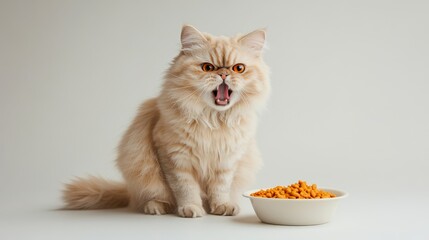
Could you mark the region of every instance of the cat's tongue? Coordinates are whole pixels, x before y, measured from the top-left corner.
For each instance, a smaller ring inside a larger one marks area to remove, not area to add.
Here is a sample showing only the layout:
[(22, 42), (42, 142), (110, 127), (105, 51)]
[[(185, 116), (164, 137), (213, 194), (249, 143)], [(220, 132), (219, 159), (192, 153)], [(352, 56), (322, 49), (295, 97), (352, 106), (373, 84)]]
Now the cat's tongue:
[(227, 84), (223, 83), (217, 87), (217, 92), (215, 98), (215, 104), (217, 105), (224, 106), (228, 104), (229, 102), (230, 97), (229, 94), (229, 88)]

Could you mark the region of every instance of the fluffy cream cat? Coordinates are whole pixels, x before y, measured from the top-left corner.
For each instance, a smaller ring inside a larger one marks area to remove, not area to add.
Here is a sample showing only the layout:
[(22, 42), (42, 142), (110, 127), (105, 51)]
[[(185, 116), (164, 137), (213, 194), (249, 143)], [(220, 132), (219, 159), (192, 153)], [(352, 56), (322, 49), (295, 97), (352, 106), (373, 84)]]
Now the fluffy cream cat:
[(149, 99), (141, 105), (137, 115), (121, 141), (118, 150), (117, 164), (123, 175), (125, 183), (113, 182), (94, 177), (79, 178), (66, 185), (64, 192), (64, 200), (68, 209), (95, 209), (131, 206), (138, 211), (148, 214), (158, 214), (175, 213), (182, 217), (201, 217), (207, 212), (219, 215), (235, 215), (240, 211), (235, 199), (251, 180), (261, 163), (255, 139), (257, 120), (256, 111), (265, 101), (270, 91), (268, 69), (261, 56), (265, 41), (265, 30), (256, 30), (246, 35), (233, 37), (215, 36), (200, 32), (192, 26), (185, 25), (182, 29), (181, 38), (182, 48), (179, 54), (173, 61), (165, 76), (161, 94), (157, 98)]

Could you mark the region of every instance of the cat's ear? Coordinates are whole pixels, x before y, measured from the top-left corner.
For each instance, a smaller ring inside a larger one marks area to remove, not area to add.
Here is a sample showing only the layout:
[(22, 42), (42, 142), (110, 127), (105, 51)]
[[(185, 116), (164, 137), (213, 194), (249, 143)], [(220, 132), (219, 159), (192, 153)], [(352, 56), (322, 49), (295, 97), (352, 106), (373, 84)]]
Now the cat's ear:
[(206, 46), (207, 40), (203, 35), (202, 33), (192, 26), (190, 25), (184, 25), (182, 28), (181, 37), (182, 51), (190, 51), (203, 48)]
[(265, 29), (260, 29), (253, 31), (242, 37), (238, 40), (241, 45), (253, 51), (258, 56), (261, 54), (263, 49), (265, 45), (266, 31)]

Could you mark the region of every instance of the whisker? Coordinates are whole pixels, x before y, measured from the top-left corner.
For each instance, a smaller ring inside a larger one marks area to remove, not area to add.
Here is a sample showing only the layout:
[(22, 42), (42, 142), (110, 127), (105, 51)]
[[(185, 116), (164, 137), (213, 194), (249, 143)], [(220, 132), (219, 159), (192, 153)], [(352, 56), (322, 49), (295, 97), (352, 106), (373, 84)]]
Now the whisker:
[(244, 104), (250, 107), (251, 106), (249, 101), (247, 93), (245, 91), (241, 91), (243, 92), (240, 92), (240, 96), (242, 99)]
[(195, 89), (195, 90), (188, 94), (184, 96), (177, 99), (175, 100), (183, 102), (187, 100), (192, 98), (199, 89)]
[(170, 90), (176, 90), (187, 89), (191, 89), (194, 87), (190, 85), (186, 85), (184, 86), (170, 87), (167, 88)]
[(256, 91), (252, 91), (247, 89), (245, 89), (242, 91), (250, 94), (258, 94), (261, 92)]

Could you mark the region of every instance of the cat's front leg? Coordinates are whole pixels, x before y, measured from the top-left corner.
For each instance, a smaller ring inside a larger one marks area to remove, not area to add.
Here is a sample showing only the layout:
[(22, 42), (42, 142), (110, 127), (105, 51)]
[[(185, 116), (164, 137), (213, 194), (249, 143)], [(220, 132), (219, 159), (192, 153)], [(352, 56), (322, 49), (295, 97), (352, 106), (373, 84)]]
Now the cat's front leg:
[(177, 211), (179, 216), (184, 217), (191, 218), (200, 217), (204, 215), (205, 213), (200, 195), (200, 187), (190, 172), (184, 171), (176, 171), (174, 173), (173, 182), (170, 183), (172, 189), (175, 195), (178, 207)]
[(186, 166), (181, 159), (173, 158), (172, 162), (180, 161), (183, 164), (174, 164), (174, 167), (166, 168), (166, 173), (165, 174), (170, 187), (174, 193), (177, 205), (177, 212), (179, 216), (189, 218), (201, 217), (205, 214), (200, 193), (200, 187), (193, 175), (191, 166)]
[(234, 173), (232, 169), (219, 169), (215, 171), (215, 175), (213, 179), (209, 182), (208, 187), (208, 193), (210, 208), (210, 214), (229, 216), (237, 215), (239, 212), (239, 208), (238, 204), (231, 200), (231, 186), (233, 178)]

